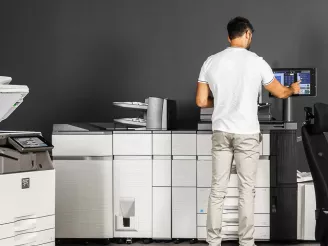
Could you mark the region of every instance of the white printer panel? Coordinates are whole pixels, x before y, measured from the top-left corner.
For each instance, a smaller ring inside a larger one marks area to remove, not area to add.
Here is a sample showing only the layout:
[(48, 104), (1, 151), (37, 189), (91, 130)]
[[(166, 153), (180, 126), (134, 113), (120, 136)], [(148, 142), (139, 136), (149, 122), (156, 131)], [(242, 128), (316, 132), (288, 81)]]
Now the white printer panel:
[(149, 132), (142, 132), (138, 131), (137, 133), (133, 132), (121, 132), (113, 133), (113, 155), (130, 156), (148, 156), (152, 155), (152, 134)]
[(210, 160), (198, 160), (197, 163), (197, 187), (211, 187), (212, 171), (212, 161)]
[(210, 156), (213, 154), (211, 153), (212, 147), (212, 134), (197, 134), (197, 155), (202, 156)]
[[(8, 118), (16, 109), (22, 102), (24, 97), (28, 94), (28, 90), (27, 86), (4, 85), (0, 85), (0, 99), (1, 103), (0, 112), (0, 122)], [(15, 86), (18, 89), (14, 89)]]
[(37, 233), (37, 239), (35, 245), (41, 245), (52, 242), (55, 240), (55, 229), (51, 229), (47, 230), (41, 231)]
[(182, 160), (184, 159), (180, 160), (174, 159), (176, 160), (172, 160), (172, 186), (181, 186), (179, 187), (191, 186), (196, 187), (196, 159)]
[[(10, 198), (5, 202), (1, 202), (0, 219), (0, 224), (11, 223), (23, 219), (36, 218), (55, 214), (55, 170), (42, 171), (26, 172), (2, 175), (0, 177), (0, 193), (3, 197)], [(26, 182), (29, 181), (30, 187), (22, 190), (22, 182)]]
[(258, 163), (256, 179), (256, 187), (258, 187), (265, 188), (270, 187), (270, 160), (262, 159), (260, 159)]
[[(7, 198), (6, 201), (1, 203), (0, 218), (1, 218), (0, 231), (0, 245), (10, 246), (13, 245), (24, 245), (28, 243), (38, 242), (45, 243), (52, 243), (55, 239), (55, 226), (55, 170), (49, 170), (45, 171), (37, 171), (0, 175), (0, 193)], [(22, 182), (27, 182), (28, 179), (29, 187), (23, 189)]]
[(181, 156), (195, 156), (196, 154), (196, 133), (172, 133), (172, 155)]
[[(172, 198), (171, 176), (171, 156), (153, 156), (153, 175), (152, 179), (153, 185), (152, 203), (153, 207), (152, 222), (153, 231), (152, 229), (152, 238), (157, 239), (171, 239), (172, 235), (171, 231), (172, 225), (171, 214), (172, 216)], [(167, 134), (157, 134), (160, 135), (169, 135)]]
[(56, 238), (113, 238), (112, 193), (112, 158), (97, 158), (95, 159), (67, 160), (54, 160), (54, 164), (56, 171)]
[(262, 153), (259, 153), (264, 156), (269, 156), (270, 154), (270, 134), (266, 133), (267, 134), (262, 134)]
[(303, 234), (304, 240), (315, 240), (315, 228), (316, 222), (315, 218), (316, 202), (315, 192), (313, 183), (311, 184), (312, 183), (308, 184), (305, 184), (304, 189), (304, 196), (303, 205), (304, 207), (303, 211), (304, 217), (303, 222), (304, 220), (303, 227)]
[(298, 204), (297, 221), (297, 240), (304, 240), (315, 241), (315, 230), (316, 222), (315, 218), (316, 202), (314, 186), (313, 182), (306, 182), (302, 183), (298, 183)]
[(168, 155), (170, 156), (172, 152), (171, 143), (171, 134), (169, 133), (154, 133), (153, 136), (153, 155), (163, 156), (164, 155)]
[(152, 238), (155, 239), (170, 239), (172, 238), (171, 229), (172, 225), (171, 214), (172, 210), (171, 209), (171, 204), (172, 191), (171, 187), (153, 187), (153, 209), (152, 220), (153, 218), (152, 227), (153, 227), (152, 232)]
[(206, 227), (207, 223), (207, 214), (197, 214), (197, 226), (200, 227)]
[(46, 230), (32, 233), (21, 234), (17, 236), (14, 238), (8, 238), (1, 240), (0, 241), (0, 246), (55, 246), (55, 229), (50, 229)]
[[(113, 184), (114, 186), (114, 237), (141, 238), (151, 238), (153, 229), (152, 224), (152, 208), (153, 202), (152, 195), (153, 191), (152, 184), (152, 160), (149, 158), (141, 159), (144, 157), (134, 157), (130, 157), (136, 159), (114, 158), (113, 174), (114, 180)], [(124, 221), (123, 217), (129, 220), (128, 225), (124, 225)]]
[(33, 243), (30, 245), (38, 245), (46, 243), (54, 243), (55, 239), (55, 215), (49, 216), (33, 219), (27, 219), (16, 221), (16, 222), (3, 225), (0, 226), (0, 236), (1, 234), (0, 242), (0, 246), (4, 245), (8, 246), (21, 245), (25, 245), (25, 243)]
[(197, 201), (196, 196), (196, 188), (190, 187), (172, 187), (172, 238), (177, 238), (181, 239), (184, 238), (188, 238), (188, 239), (197, 237), (197, 233), (196, 229), (197, 225), (196, 220), (197, 219), (196, 214), (196, 205)]
[(0, 240), (0, 246), (22, 246), (42, 246), (47, 245), (45, 246), (52, 245), (51, 246), (55, 245), (55, 229), (49, 229), (45, 230), (31, 233), (27, 233), (18, 235), (15, 237)]
[(52, 152), (54, 156), (112, 156), (112, 135), (101, 135), (103, 134), (95, 135), (88, 135), (90, 134), (82, 135), (72, 135), (66, 134), (68, 135), (52, 135), (52, 144), (55, 146)]
[(152, 177), (153, 186), (163, 187), (167, 186), (171, 186), (171, 158), (169, 159), (153, 159), (153, 179)]
[(197, 227), (197, 239), (200, 240), (206, 240), (207, 236), (207, 230), (206, 226), (201, 226), (203, 227)]
[(208, 207), (208, 203), (210, 191), (212, 189), (208, 188), (197, 188), (197, 213), (203, 214), (202, 213), (206, 214), (207, 212)]

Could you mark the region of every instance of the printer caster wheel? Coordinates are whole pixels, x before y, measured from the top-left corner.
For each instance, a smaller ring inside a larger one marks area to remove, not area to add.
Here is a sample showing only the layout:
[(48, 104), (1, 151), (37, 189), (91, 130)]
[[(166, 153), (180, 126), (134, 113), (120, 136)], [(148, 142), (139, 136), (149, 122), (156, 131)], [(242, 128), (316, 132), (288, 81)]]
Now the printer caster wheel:
[(126, 239), (126, 244), (132, 244), (132, 240), (133, 239), (130, 238)]
[(120, 238), (116, 240), (116, 243), (119, 244), (123, 244), (124, 242), (125, 241), (121, 238)]
[(188, 242), (191, 244), (195, 244), (196, 243), (196, 239), (192, 239)]
[(179, 239), (175, 239), (174, 242), (174, 244), (179, 244), (180, 242), (180, 240)]
[(109, 239), (104, 239), (103, 242), (104, 245), (109, 245), (111, 242), (111, 240)]
[(143, 243), (145, 244), (149, 244), (153, 241), (150, 239), (143, 239)]

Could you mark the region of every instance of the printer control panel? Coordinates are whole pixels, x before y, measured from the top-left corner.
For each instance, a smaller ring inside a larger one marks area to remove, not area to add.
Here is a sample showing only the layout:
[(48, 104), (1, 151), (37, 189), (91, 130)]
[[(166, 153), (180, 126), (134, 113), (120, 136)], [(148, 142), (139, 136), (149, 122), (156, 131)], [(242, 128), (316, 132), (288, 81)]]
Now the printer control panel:
[(53, 146), (45, 140), (42, 136), (36, 135), (25, 135), (21, 136), (12, 136), (8, 138), (9, 143), (16, 149), (20, 152), (22, 153), (27, 152), (33, 152), (48, 151), (54, 148), (53, 147)]

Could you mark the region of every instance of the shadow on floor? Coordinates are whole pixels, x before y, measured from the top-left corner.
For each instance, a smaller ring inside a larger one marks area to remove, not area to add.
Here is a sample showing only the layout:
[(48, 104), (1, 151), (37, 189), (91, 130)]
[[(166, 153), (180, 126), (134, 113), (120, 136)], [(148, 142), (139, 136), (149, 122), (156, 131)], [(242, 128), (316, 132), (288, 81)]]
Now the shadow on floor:
[[(143, 241), (135, 241), (137, 242), (133, 242), (131, 246), (185, 246), (204, 246), (209, 245), (204, 241), (191, 244), (188, 242), (182, 242), (178, 244), (176, 244), (171, 241), (164, 242), (166, 241), (153, 242), (148, 244), (144, 244)], [(310, 242), (290, 243), (286, 243), (288, 244), (283, 243), (261, 242), (256, 242), (256, 246), (297, 246), (318, 246), (321, 244), (314, 242)], [(91, 241), (87, 242), (83, 241), (76, 241), (66, 242), (64, 241), (60, 243), (61, 244), (57, 243), (56, 246), (62, 245), (60, 246), (94, 246), (105, 245), (103, 241)], [(224, 241), (221, 246), (238, 246), (238, 242), (236, 241)], [(130, 245), (125, 243), (121, 244), (113, 243), (109, 243), (109, 245), (116, 246), (125, 246)]]

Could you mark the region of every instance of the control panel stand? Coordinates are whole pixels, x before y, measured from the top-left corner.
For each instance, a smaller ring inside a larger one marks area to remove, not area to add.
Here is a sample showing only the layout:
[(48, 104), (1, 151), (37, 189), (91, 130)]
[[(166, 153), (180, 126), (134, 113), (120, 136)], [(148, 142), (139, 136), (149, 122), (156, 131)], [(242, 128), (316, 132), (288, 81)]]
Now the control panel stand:
[(292, 101), (291, 97), (288, 98), (283, 100), (283, 121), (286, 122), (291, 122), (293, 121), (292, 108)]

